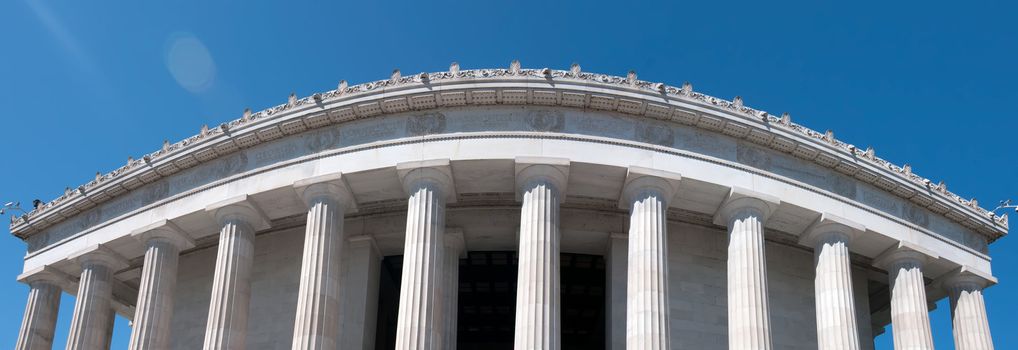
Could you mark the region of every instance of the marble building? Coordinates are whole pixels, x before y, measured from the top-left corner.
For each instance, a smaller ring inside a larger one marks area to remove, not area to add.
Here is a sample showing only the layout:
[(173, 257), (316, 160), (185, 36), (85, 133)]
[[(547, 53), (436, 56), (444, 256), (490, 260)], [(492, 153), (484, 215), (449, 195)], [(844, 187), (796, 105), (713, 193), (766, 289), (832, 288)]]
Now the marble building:
[[(389, 79), (352, 86), (342, 80), (337, 89), (302, 98), (291, 95), (285, 104), (242, 116), (128, 162), (11, 221), (11, 232), (28, 245), (20, 281), (31, 287), (16, 349), (52, 349), (61, 293), (76, 296), (66, 349), (107, 349), (115, 314), (131, 320), (130, 349), (591, 349), (873, 349), (873, 338), (892, 327), (895, 349), (932, 349), (932, 332), (952, 332), (958, 349), (993, 349), (982, 290), (996, 283), (987, 246), (1007, 233), (1008, 221), (936, 183), (877, 157), (872, 148), (860, 148), (793, 122), (788, 114), (779, 116), (693, 91), (689, 83), (680, 86), (585, 72), (576, 64), (568, 70), (522, 69), (516, 60), (506, 69), (459, 70), (403, 76), (395, 70)], [(954, 329), (931, 329), (927, 311), (941, 298), (950, 298)]]

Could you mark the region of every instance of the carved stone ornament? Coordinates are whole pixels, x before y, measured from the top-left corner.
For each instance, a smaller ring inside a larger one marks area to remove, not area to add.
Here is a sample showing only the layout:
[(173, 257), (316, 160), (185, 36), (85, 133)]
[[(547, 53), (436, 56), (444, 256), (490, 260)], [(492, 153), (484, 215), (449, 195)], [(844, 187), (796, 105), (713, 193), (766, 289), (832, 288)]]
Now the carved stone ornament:
[[(595, 84), (613, 88), (633, 89), (667, 97), (716, 108), (757, 121), (761, 119), (789, 132), (819, 141), (831, 147), (830, 151), (855, 156), (856, 152), (853, 146), (834, 138), (833, 132), (821, 133), (792, 122), (787, 112), (779, 118), (763, 111), (744, 106), (741, 97), (728, 101), (693, 91), (692, 84), (685, 82), (680, 88), (639, 80), (633, 71), (624, 77), (582, 72), (578, 64), (573, 64), (567, 72), (548, 69), (523, 69), (518, 60), (513, 60), (508, 69), (493, 69), (461, 70), (458, 63), (452, 62), (448, 71), (402, 77), (396, 69), (388, 79), (349, 86), (346, 81), (341, 81), (335, 90), (317, 94), (321, 101), (311, 96), (299, 98), (292, 93), (285, 103), (254, 113), (246, 111), (240, 119), (225, 123), (229, 129), (247, 127), (253, 124), (268, 123), (284, 112), (299, 111), (306, 106), (313, 106), (317, 103), (329, 104), (340, 98), (349, 99), (384, 88), (398, 87), (425, 83), (423, 77), (427, 77), (427, 84), (437, 84), (459, 79), (514, 77), (580, 81), (587, 84)], [(129, 157), (127, 164), (82, 186), (85, 191), (68, 191), (59, 197), (38, 207), (24, 215), (12, 218), (11, 229), (15, 232), (23, 231), (29, 221), (75, 198), (82, 196), (91, 189), (122, 178), (140, 167), (150, 165)], [(164, 144), (160, 149), (147, 155), (151, 163), (156, 164), (163, 158), (190, 151), (226, 133), (226, 128), (209, 129), (207, 125), (203, 125), (199, 134), (168, 145)], [(978, 206), (978, 201), (964, 199), (949, 191), (941, 181), (934, 192), (945, 201), (959, 205), (971, 217), (997, 224), (1006, 232), (1006, 218), (992, 213)], [(910, 167), (898, 167), (876, 156), (872, 148), (867, 148), (860, 158), (878, 168), (887, 169), (891, 175), (926, 189), (930, 180), (911, 173)], [(53, 223), (38, 222), (32, 231)]]

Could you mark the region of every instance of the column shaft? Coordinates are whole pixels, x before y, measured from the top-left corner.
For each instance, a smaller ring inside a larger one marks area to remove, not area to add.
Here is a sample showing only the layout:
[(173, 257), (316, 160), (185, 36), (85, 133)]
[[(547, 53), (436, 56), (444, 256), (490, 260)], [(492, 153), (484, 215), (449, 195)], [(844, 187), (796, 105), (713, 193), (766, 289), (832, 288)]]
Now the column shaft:
[(524, 191), (521, 213), (517, 296), (516, 309), (514, 349), (559, 349), (561, 340), (560, 331), (560, 307), (559, 200), (559, 191), (552, 182), (538, 178), (527, 182), (523, 187)]
[(767, 289), (767, 273), (764, 244), (764, 213), (755, 207), (742, 207), (732, 212), (728, 221), (729, 237), (727, 269), (727, 280), (728, 328), (729, 350), (772, 350), (772, 343), (770, 327), (769, 304)]
[(109, 340), (109, 319), (113, 311), (111, 306), (113, 269), (109, 265), (99, 261), (83, 261), (78, 292), (67, 343), (67, 350), (89, 350), (106, 348)]
[(179, 247), (169, 240), (156, 238), (148, 240), (142, 271), (133, 329), (130, 340), (130, 349), (165, 349), (170, 347), (170, 323), (172, 318), (174, 293), (176, 286), (179, 256)]
[(815, 295), (817, 326), (818, 348), (822, 350), (856, 350), (860, 348), (859, 336), (856, 315), (850, 258), (848, 246), (849, 239), (846, 234), (835, 232), (829, 232), (818, 237), (815, 250)]
[(15, 348), (19, 350), (48, 350), (52, 348), (54, 334), (62, 290), (59, 286), (52, 282), (40, 280), (28, 283), (30, 288), (22, 323)]
[(665, 216), (668, 204), (659, 192), (646, 190), (636, 195), (631, 206), (628, 252), (627, 315), (627, 349), (669, 349), (669, 340), (668, 273), (667, 230)]
[(408, 203), (407, 222), (401, 282), (397, 328), (396, 349), (404, 350), (415, 349), (425, 350), (436, 349), (440, 343), (441, 331), (440, 308), (442, 292), (441, 279), (443, 261), (441, 257), (443, 242), (445, 207), (445, 195), (437, 183), (421, 179), (409, 187), (410, 196)]
[(205, 350), (232, 349), (244, 349), (246, 335), (251, 288), (251, 278), (254, 250), (254, 230), (250, 224), (236, 218), (223, 220), (220, 234), (218, 250), (204, 344)]
[(292, 349), (336, 349), (339, 331), (339, 282), (341, 269), (340, 262), (344, 239), (343, 235), (344, 213), (341, 202), (324, 196), (311, 199), (308, 212), (301, 271), (301, 276)]
[(446, 232), (444, 251), (445, 262), (443, 266), (443, 291), (444, 289), (442, 318), (443, 320), (443, 335), (442, 339), (443, 343), (442, 349), (447, 350), (455, 350), (457, 346), (458, 318), (458, 283), (460, 254), (462, 250), (462, 238), (453, 236), (448, 232)]
[(990, 350), (994, 348), (990, 332), (982, 290), (982, 285), (974, 282), (960, 281), (947, 284), (947, 288), (951, 302), (953, 331), (955, 345), (957, 350)]
[(898, 350), (934, 349), (928, 313), (927, 301), (921, 261), (917, 259), (901, 258), (890, 263), (889, 274), (891, 289), (891, 314), (894, 348)]

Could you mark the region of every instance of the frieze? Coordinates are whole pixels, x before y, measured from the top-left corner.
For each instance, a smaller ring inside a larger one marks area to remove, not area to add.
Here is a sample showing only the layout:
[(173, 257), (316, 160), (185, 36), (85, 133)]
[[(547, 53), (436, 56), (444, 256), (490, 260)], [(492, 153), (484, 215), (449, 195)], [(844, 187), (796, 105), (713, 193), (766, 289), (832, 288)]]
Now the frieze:
[(446, 127), (446, 118), (444, 114), (437, 112), (429, 112), (423, 114), (413, 115), (409, 117), (406, 128), (407, 134), (413, 136), (421, 136), (441, 133), (445, 131)]
[(565, 123), (564, 115), (562, 111), (552, 110), (530, 110), (525, 119), (526, 122), (531, 131), (552, 132), (559, 132), (563, 131)]
[(505, 113), (484, 111), (475, 113), (468, 118), (458, 118), (455, 120), (450, 120), (449, 123), (453, 123), (457, 126), (459, 130), (467, 132), (472, 131), (502, 131), (511, 130), (514, 124), (515, 120), (511, 114)]
[(630, 120), (615, 117), (609, 118), (598, 116), (579, 114), (569, 116), (567, 123), (567, 132), (575, 132), (608, 137), (624, 138), (630, 135), (634, 132), (634, 123)]
[[(1007, 230), (1007, 215), (998, 216), (980, 207), (976, 199), (965, 199), (949, 191), (943, 182), (935, 183), (912, 172), (910, 166), (898, 166), (876, 156), (872, 148), (862, 149), (836, 139), (831, 131), (821, 133), (793, 122), (789, 115), (778, 116), (746, 106), (740, 97), (730, 101), (710, 96), (694, 91), (691, 84), (685, 83), (680, 88), (661, 83), (639, 80), (634, 71), (624, 77), (584, 72), (575, 63), (568, 71), (545, 69), (524, 69), (515, 61), (508, 69), (488, 69), (460, 70), (458, 64), (450, 65), (450, 71), (409, 75), (401, 75), (397, 69), (386, 79), (350, 86), (343, 81), (333, 90), (301, 98), (294, 95), (288, 96), (285, 103), (256, 112), (246, 110), (239, 118), (213, 127), (203, 126), (198, 134), (174, 143), (165, 142), (159, 150), (137, 159), (129, 158), (126, 164), (108, 173), (97, 175), (94, 180), (75, 188), (71, 188), (58, 198), (40, 205), (24, 215), (11, 217), (11, 231), (20, 238), (58, 220), (47, 219), (36, 222), (36, 227), (27, 224), (35, 218), (52, 215), (61, 215), (56, 208), (86, 196), (109, 199), (123, 192), (112, 189), (110, 185), (152, 169), (150, 165), (210, 146), (234, 130), (271, 125), (274, 121), (298, 114), (317, 106), (332, 105), (350, 100), (363, 99), (371, 95), (380, 96), (382, 91), (448, 85), (490, 82), (537, 81), (560, 81), (605, 88), (606, 92), (615, 91), (654, 97), (659, 102), (662, 96), (671, 101), (687, 103), (756, 122), (761, 122), (776, 130), (780, 130), (831, 147), (827, 152), (839, 153), (856, 161), (867, 163), (919, 188), (928, 190), (929, 194), (968, 210), (967, 217), (990, 220), (991, 240), (1001, 237)], [(526, 121), (536, 130), (554, 131), (561, 130), (563, 124), (553, 115), (534, 115)], [(352, 133), (353, 139), (371, 139), (397, 134), (392, 128), (374, 126)], [(620, 107), (619, 112), (644, 113), (646, 107), (631, 111)], [(557, 84), (543, 89), (557, 89)], [(528, 102), (507, 101), (524, 105)], [(100, 191), (104, 196), (91, 196)]]
[(671, 127), (662, 123), (657, 123), (647, 121), (636, 124), (636, 140), (652, 144), (671, 147), (674, 143), (674, 132)]

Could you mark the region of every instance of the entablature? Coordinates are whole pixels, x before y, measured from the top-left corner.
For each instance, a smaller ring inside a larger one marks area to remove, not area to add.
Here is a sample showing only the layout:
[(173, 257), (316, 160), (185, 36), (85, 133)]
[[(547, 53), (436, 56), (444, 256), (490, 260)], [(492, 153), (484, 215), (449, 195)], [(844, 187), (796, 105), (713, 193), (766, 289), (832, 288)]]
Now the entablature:
[[(577, 65), (568, 71), (544, 69), (518, 69), (518, 64), (508, 69), (459, 70), (457, 65), (444, 72), (402, 76), (396, 71), (390, 79), (349, 86), (343, 81), (336, 90), (297, 99), (292, 94), (286, 103), (255, 113), (245, 112), (242, 117), (214, 128), (203, 127), (199, 134), (173, 144), (165, 143), (161, 149), (137, 159), (130, 158), (126, 165), (74, 189), (68, 188), (64, 195), (22, 216), (12, 218), (11, 233), (23, 239), (117, 197), (186, 169), (231, 155), (239, 150), (330, 125), (347, 123), (388, 114), (470, 106), (508, 105), (549, 106), (611, 112), (685, 125), (743, 140), (811, 162), (867, 183), (952, 220), (985, 236), (990, 243), (1007, 233), (1007, 216), (998, 216), (978, 206), (977, 200), (966, 200), (948, 191), (943, 183), (936, 184), (911, 172), (911, 166), (896, 166), (876, 156), (871, 148), (864, 150), (834, 138), (833, 132), (820, 133), (792, 122), (787, 114), (780, 117), (744, 106), (741, 97), (728, 101), (695, 92), (689, 84), (678, 87), (638, 80), (633, 72), (624, 77), (582, 72)], [(423, 135), (430, 134), (429, 120), (423, 120), (409, 133)], [(546, 131), (554, 132), (555, 120), (550, 120)]]

